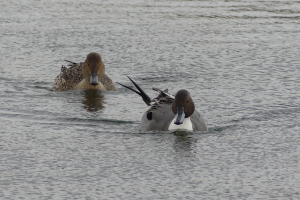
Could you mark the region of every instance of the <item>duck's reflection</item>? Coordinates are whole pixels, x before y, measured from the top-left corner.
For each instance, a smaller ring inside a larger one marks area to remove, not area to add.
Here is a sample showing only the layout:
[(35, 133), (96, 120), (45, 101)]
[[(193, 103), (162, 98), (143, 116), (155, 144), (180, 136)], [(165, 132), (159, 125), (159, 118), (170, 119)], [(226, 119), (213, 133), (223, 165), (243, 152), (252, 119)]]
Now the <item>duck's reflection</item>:
[(104, 96), (102, 95), (100, 90), (84, 90), (83, 97), (84, 97), (82, 101), (83, 104), (85, 109), (90, 112), (95, 112), (101, 110), (103, 107), (104, 109), (103, 102)]
[(187, 131), (181, 131), (178, 130), (173, 132), (173, 134), (176, 136), (173, 145), (174, 149), (176, 152), (180, 152), (188, 155), (185, 156), (190, 156), (196, 153), (195, 143), (198, 141), (194, 138), (192, 133)]

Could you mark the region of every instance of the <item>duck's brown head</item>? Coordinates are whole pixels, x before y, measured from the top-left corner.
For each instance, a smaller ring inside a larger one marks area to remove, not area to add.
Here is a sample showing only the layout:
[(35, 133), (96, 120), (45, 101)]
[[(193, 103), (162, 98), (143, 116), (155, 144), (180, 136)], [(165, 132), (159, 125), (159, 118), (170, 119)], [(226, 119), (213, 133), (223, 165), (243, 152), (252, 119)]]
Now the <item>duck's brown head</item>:
[(85, 80), (89, 80), (90, 84), (94, 86), (99, 84), (99, 78), (100, 80), (105, 73), (105, 67), (102, 61), (101, 56), (97, 53), (91, 53), (87, 55), (86, 59), (83, 64), (82, 72)]
[(180, 90), (176, 93), (175, 98), (175, 99), (172, 104), (172, 110), (175, 115), (177, 115), (177, 117), (174, 123), (178, 125), (183, 123), (184, 118), (188, 118), (189, 117), (194, 113), (195, 107), (194, 103), (188, 91), (186, 90)]

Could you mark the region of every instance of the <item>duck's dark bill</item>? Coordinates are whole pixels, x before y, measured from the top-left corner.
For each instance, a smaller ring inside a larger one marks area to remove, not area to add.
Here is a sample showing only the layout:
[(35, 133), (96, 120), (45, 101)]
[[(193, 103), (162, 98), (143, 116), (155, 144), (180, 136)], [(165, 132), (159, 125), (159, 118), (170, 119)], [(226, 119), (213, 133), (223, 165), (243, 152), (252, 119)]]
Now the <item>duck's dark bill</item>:
[(182, 124), (185, 117), (184, 108), (182, 107), (178, 107), (177, 110), (177, 117), (174, 123), (174, 124), (178, 125)]
[(92, 72), (90, 78), (90, 84), (93, 85), (98, 85), (99, 84), (98, 81), (98, 74), (94, 72)]

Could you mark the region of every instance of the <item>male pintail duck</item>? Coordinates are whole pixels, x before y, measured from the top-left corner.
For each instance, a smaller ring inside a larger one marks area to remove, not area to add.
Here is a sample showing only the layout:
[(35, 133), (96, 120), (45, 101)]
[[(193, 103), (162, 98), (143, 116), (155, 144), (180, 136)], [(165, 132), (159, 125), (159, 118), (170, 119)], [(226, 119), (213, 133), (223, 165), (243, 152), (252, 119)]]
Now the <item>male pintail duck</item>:
[(161, 93), (157, 97), (152, 99), (131, 79), (128, 77), (138, 90), (138, 91), (122, 84), (118, 83), (124, 87), (129, 89), (141, 96), (146, 104), (150, 107), (144, 114), (141, 121), (141, 131), (161, 130), (164, 131), (170, 130), (183, 129), (197, 131), (207, 131), (208, 129), (205, 121), (201, 113), (196, 110), (195, 106), (190, 94), (187, 90), (180, 90), (176, 93), (175, 98), (173, 95), (169, 94), (167, 90), (162, 91), (156, 88), (152, 89)]
[(105, 73), (105, 67), (99, 54), (97, 53), (91, 53), (87, 55), (86, 60), (82, 63), (75, 63), (70, 61), (66, 61), (71, 63), (69, 68), (62, 66), (60, 74), (56, 77), (55, 82), (53, 88), (54, 91), (63, 91), (77, 89), (96, 89), (101, 90), (116, 91), (115, 87), (112, 81)]

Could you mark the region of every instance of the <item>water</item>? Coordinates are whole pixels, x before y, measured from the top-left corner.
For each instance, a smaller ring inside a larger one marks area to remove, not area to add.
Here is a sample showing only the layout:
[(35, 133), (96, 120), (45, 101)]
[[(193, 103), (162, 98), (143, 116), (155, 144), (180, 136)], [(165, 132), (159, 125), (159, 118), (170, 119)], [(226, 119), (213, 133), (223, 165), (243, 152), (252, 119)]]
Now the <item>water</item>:
[[(128, 2), (113, 0), (103, 2), (94, 0), (64, 1), (12, 1), (0, 2), (0, 52), (2, 60), (0, 66), (0, 147), (1, 199), (273, 199), (297, 199), (300, 195), (299, 157), (300, 153), (299, 122), (300, 114), (299, 87), (300, 2), (296, 1), (134, 1)], [(173, 93), (182, 88), (189, 90), (198, 109), (203, 113), (209, 127), (208, 133), (157, 132), (143, 133), (139, 132), (139, 123), (146, 106), (137, 95), (119, 86), (117, 92), (83, 91), (52, 92), (52, 85), (65, 59), (77, 62), (83, 61), (89, 52), (100, 52), (106, 66), (107, 74), (116, 82), (130, 85), (127, 75), (131, 77), (153, 98), (156, 94), (151, 88), (169, 88)]]

